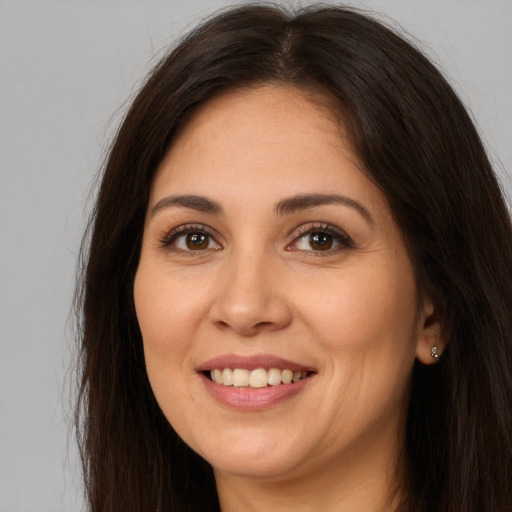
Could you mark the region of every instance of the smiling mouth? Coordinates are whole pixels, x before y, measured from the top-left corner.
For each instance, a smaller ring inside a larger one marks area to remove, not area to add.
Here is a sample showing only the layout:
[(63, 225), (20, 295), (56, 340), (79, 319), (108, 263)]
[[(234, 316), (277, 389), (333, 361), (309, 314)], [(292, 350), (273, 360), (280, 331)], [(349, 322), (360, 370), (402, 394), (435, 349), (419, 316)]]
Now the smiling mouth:
[(208, 379), (217, 384), (228, 387), (244, 388), (264, 388), (274, 386), (287, 386), (295, 384), (309, 377), (314, 372), (302, 371), (293, 371), (289, 369), (269, 368), (257, 368), (252, 370), (240, 368), (218, 368), (203, 372)]

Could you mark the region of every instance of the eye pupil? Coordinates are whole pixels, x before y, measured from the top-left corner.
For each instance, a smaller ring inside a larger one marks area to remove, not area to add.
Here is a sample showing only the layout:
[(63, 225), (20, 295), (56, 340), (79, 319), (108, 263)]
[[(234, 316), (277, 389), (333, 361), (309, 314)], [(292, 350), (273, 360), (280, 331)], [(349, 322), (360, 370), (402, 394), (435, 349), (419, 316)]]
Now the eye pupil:
[(186, 238), (186, 244), (188, 249), (192, 250), (205, 249), (208, 247), (209, 243), (207, 236), (201, 233), (189, 233)]
[(311, 246), (314, 250), (328, 250), (332, 247), (333, 243), (333, 239), (331, 235), (324, 233), (312, 233), (309, 238), (309, 242)]

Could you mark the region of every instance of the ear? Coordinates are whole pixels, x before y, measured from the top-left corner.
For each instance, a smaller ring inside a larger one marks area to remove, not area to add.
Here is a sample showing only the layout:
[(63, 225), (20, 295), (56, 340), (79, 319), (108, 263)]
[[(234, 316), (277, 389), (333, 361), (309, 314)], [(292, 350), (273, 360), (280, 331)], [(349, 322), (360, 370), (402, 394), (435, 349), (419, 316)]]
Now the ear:
[(419, 330), (418, 335), (416, 351), (416, 357), (422, 364), (429, 365), (437, 362), (442, 355), (445, 349), (448, 337), (442, 321), (442, 316), (436, 308), (431, 298), (425, 297), (421, 311), (419, 312), (418, 325)]

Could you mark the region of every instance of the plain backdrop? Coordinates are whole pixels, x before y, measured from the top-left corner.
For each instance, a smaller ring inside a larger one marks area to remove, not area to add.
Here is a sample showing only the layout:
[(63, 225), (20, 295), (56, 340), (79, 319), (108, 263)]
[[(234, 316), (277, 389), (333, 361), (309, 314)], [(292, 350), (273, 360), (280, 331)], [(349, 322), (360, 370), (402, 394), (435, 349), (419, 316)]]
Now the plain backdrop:
[[(0, 1), (0, 296), (0, 512), (43, 512), (76, 511), (84, 509), (80, 472), (71, 425), (73, 396), (68, 379), (73, 357), (74, 344), (69, 317), (80, 238), (91, 206), (89, 191), (111, 136), (120, 121), (128, 98), (132, 96), (145, 74), (173, 40), (207, 14), (229, 3), (221, 0), (113, 1)], [(512, 0), (365, 0), (351, 4), (378, 11), (390, 17), (421, 42), (426, 52), (441, 66), (473, 114), (509, 195), (512, 189), (512, 145)]]

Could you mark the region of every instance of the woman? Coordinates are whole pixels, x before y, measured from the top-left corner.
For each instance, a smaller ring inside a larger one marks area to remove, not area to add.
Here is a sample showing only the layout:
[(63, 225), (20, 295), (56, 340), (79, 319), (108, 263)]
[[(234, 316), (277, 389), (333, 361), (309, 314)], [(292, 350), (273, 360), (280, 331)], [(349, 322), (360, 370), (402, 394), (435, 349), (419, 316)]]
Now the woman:
[(198, 27), (156, 67), (134, 101), (111, 148), (89, 232), (79, 298), (83, 321), (81, 330), (82, 376), (77, 423), (91, 511), (190, 510), (482, 511), (510, 511), (512, 467), (511, 222), (501, 192), (477, 134), (463, 106), (439, 72), (410, 43), (372, 19), (342, 7), (310, 7), (292, 15), (279, 8), (253, 5), (229, 10)]

